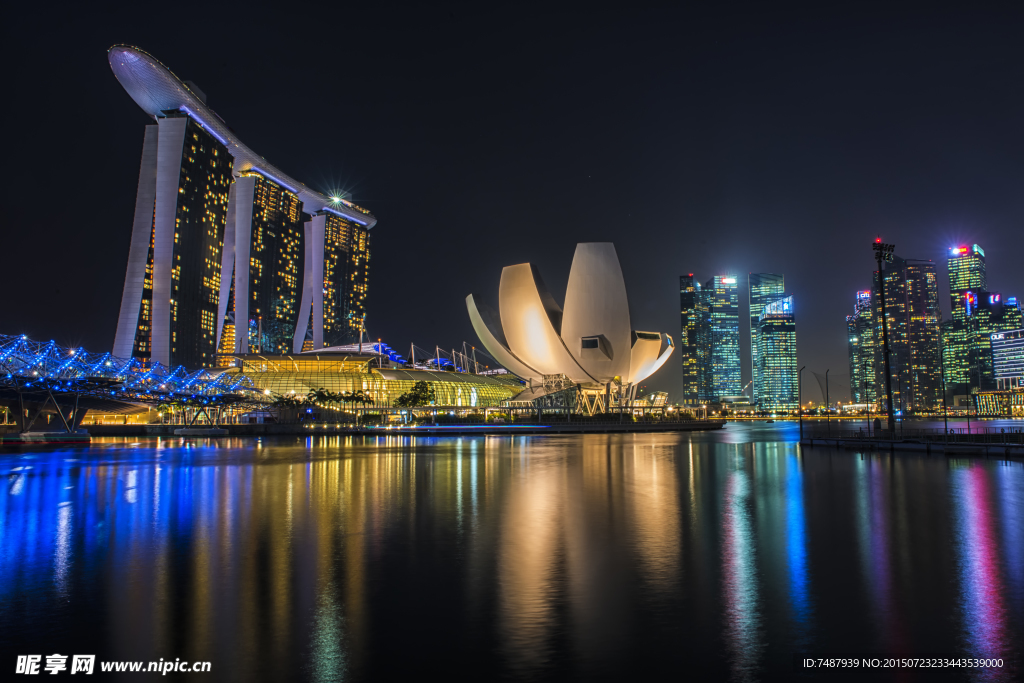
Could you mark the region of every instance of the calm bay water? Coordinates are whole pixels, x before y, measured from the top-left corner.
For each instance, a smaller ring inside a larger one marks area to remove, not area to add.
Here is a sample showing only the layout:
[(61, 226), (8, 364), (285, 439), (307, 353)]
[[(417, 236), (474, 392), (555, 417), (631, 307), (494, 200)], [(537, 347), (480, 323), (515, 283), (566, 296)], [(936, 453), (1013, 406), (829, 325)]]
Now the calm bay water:
[(798, 448), (795, 424), (731, 424), (720, 433), (420, 439), (106, 440), (85, 448), (0, 450), (0, 669), (7, 680), (18, 654), (96, 654), (99, 660), (209, 660), (211, 674), (168, 675), (169, 679), (226, 681), (448, 679), (612, 680), (677, 678), (695, 680), (855, 679), (863, 674), (797, 672), (794, 653), (887, 653), (1002, 657), (1008, 669), (870, 673), (871, 680), (1015, 680), (1024, 642), (1024, 464), (1006, 461)]

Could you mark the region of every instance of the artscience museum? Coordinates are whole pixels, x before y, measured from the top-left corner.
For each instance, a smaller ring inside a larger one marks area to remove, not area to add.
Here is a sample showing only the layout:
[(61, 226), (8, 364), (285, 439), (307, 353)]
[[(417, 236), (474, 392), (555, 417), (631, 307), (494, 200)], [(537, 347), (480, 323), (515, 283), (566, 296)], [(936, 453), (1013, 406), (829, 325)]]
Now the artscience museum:
[(630, 405), (636, 397), (637, 386), (665, 363), (675, 348), (668, 333), (632, 329), (624, 279), (613, 243), (579, 243), (576, 248), (563, 307), (558, 304), (547, 289), (536, 266), (526, 263), (504, 267), (499, 284), (497, 312), (470, 295), (466, 299), (471, 322), (485, 349), (507, 369), (525, 380), (529, 387), (514, 400), (568, 408), (592, 414)]

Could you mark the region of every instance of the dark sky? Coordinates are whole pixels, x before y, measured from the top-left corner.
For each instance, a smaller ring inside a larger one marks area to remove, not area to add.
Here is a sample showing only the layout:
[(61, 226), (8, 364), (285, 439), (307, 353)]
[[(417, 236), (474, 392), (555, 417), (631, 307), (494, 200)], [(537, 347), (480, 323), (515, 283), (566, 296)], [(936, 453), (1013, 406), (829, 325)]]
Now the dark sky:
[[(623, 2), (613, 11), (546, 12), (521, 4), (470, 11), (425, 3), (417, 10), (375, 3), (374, 9), (337, 3), (319, 13), (295, 3), (219, 11), (195, 5), (148, 14), (154, 3), (134, 3), (131, 10), (74, 10), (22, 3), (3, 18), (6, 108), (0, 330), (107, 351), (112, 345), (126, 265), (144, 125), (148, 119), (112, 76), (105, 50), (116, 42), (140, 46), (204, 90), (211, 105), (249, 146), (293, 176), (321, 190), (343, 189), (380, 219), (373, 235), (368, 331), (399, 349), (476, 343), (463, 300), (469, 292), (494, 301), (502, 266), (532, 260), (561, 300), (577, 241), (614, 241), (631, 299), (633, 328), (679, 333), (678, 275), (694, 271), (703, 281), (720, 272), (781, 272), (796, 298), (800, 362), (819, 372), (847, 373), (845, 320), (856, 290), (869, 285), (873, 264), (869, 242), (881, 234), (903, 257), (936, 259), (940, 266), (943, 313), (950, 312), (943, 257), (951, 243), (978, 243), (987, 251), (990, 289), (1024, 297), (1024, 15), (1021, 4), (894, 11), (828, 3), (810, 13), (717, 4), (715, 9), (661, 9)], [(678, 358), (647, 383), (677, 393)]]

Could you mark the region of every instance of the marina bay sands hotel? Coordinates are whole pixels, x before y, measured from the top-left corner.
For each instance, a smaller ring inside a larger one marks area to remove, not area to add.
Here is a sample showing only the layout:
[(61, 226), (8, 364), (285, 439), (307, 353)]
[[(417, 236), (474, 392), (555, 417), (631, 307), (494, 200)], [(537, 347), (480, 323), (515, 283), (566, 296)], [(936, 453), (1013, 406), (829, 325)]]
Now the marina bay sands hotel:
[(288, 176), (247, 147), (205, 102), (205, 95), (192, 83), (182, 81), (159, 61), (139, 48), (117, 45), (107, 53), (114, 75), (133, 99), (155, 122), (145, 127), (129, 258), (113, 353), (191, 369), (218, 365), (218, 354), (286, 354), (350, 343), (360, 338), (365, 324), (370, 232), (377, 220), (367, 211), (340, 197), (325, 196)]

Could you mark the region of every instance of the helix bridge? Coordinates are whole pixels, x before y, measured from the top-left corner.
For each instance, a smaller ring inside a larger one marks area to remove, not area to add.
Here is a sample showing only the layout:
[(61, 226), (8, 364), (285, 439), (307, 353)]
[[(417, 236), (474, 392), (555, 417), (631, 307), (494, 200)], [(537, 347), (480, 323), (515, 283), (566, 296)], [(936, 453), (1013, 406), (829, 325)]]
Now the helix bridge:
[(41, 414), (47, 413), (59, 415), (59, 424), (68, 432), (75, 431), (88, 410), (126, 414), (157, 406), (187, 408), (194, 419), (227, 408), (235, 409), (261, 405), (264, 397), (253, 385), (251, 379), (240, 373), (206, 369), (190, 371), (182, 366), (170, 368), (158, 363), (147, 363), (135, 358), (128, 359), (61, 346), (54, 341), (38, 342), (23, 336), (0, 335), (0, 405), (6, 406), (13, 415), (20, 432), (29, 432)]

